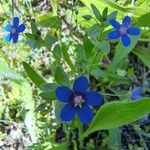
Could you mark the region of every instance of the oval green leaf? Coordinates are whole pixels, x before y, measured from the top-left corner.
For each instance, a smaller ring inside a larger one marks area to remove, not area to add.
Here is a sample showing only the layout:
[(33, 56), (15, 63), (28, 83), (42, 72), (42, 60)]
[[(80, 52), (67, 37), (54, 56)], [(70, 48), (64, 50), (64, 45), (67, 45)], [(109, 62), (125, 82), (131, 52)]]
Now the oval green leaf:
[(146, 113), (150, 112), (150, 98), (146, 98), (136, 101), (127, 101), (119, 102), (121, 101), (111, 102), (107, 103), (100, 108), (93, 120), (90, 126), (87, 130), (82, 136), (81, 138), (82, 138), (93, 132), (100, 130), (106, 129), (110, 129), (122, 126), (123, 125), (130, 123), (139, 119), (143, 117)]

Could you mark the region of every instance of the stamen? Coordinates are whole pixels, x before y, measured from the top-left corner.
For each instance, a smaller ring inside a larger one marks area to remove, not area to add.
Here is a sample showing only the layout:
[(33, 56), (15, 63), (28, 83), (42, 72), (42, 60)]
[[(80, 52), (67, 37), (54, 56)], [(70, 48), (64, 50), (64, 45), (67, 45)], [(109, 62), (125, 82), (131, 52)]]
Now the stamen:
[(119, 30), (119, 32), (122, 36), (123, 35), (127, 34), (127, 29), (128, 31), (127, 27), (123, 26), (121, 26)]
[(78, 107), (82, 108), (82, 104), (83, 105), (85, 101), (82, 97), (83, 96), (75, 96), (73, 101), (74, 103), (74, 107)]
[(12, 28), (11, 31), (12, 34), (15, 34), (17, 30), (15, 29), (17, 28)]

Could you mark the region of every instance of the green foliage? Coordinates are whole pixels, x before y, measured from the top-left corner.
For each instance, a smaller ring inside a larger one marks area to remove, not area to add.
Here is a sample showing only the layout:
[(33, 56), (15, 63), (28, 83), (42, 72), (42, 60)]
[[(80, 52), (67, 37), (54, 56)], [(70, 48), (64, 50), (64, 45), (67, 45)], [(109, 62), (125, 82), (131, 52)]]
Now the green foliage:
[(115, 67), (120, 64), (120, 63), (133, 49), (137, 43), (138, 42), (138, 38), (136, 37), (131, 37), (131, 41), (132, 41), (131, 45), (127, 47), (124, 47), (121, 43), (120, 41), (118, 45), (117, 44), (115, 55), (113, 59), (112, 66), (113, 67)]
[(76, 69), (74, 65), (71, 61), (70, 57), (68, 53), (68, 50), (64, 44), (63, 44), (61, 49), (63, 56), (63, 57), (66, 62), (70, 67), (74, 72)]
[(146, 49), (136, 49), (132, 52), (134, 53), (139, 57), (144, 64), (150, 68), (150, 51)]
[(48, 27), (53, 28), (60, 29), (61, 25), (61, 21), (58, 16), (52, 16), (52, 14), (46, 14), (39, 16), (39, 24), (43, 27)]
[(54, 77), (56, 82), (60, 85), (64, 85), (69, 86), (70, 85), (69, 80), (66, 74), (62, 68), (61, 67), (57, 67), (55, 71), (55, 73)]
[(41, 84), (46, 82), (44, 80), (39, 74), (36, 73), (36, 72), (30, 65), (25, 62), (23, 62), (23, 66), (28, 76), (37, 87), (40, 88)]
[(140, 16), (140, 17), (137, 18), (137, 25), (140, 27), (150, 27), (150, 21), (147, 19), (150, 18), (150, 12), (149, 12), (145, 14)]
[[(87, 0), (75, 1), (71, 5), (67, 0), (60, 4), (59, 1), (51, 1), (50, 6), (46, 2), (47, 10), (43, 4), (39, 11), (38, 3), (22, 0), (17, 2), (13, 1), (2, 1), (0, 7), (0, 21), (3, 26), (12, 20), (12, 16), (16, 15), (20, 17), (20, 21), (24, 22), (26, 26), (26, 31), (21, 34), (18, 43), (5, 43), (2, 36), (0, 40), (0, 74), (1, 78), (0, 87), (0, 106), (2, 110), (0, 115), (1, 119), (16, 121), (19, 115), (25, 124), (33, 143), (29, 148), (34, 150), (49, 149), (55, 150), (66, 149), (70, 146), (75, 150), (79, 147), (79, 149), (122, 149), (121, 136), (119, 130), (121, 126), (130, 124), (135, 121), (141, 118), (145, 115), (150, 112), (150, 101), (149, 97), (134, 101), (129, 100), (129, 91), (138, 86), (144, 87), (143, 93), (144, 97), (149, 94), (149, 84), (148, 70), (150, 67), (150, 59), (149, 42), (150, 33), (149, 29), (150, 25), (149, 20), (150, 15), (149, 8), (150, 1), (146, 0), (139, 0), (131, 2), (127, 0), (114, 2), (110, 0)], [(81, 125), (76, 117), (70, 124), (61, 122), (60, 113), (64, 104), (56, 100), (55, 91), (57, 87), (62, 85), (70, 87), (73, 79), (81, 75), (86, 75), (89, 79), (89, 87), (94, 90), (101, 92), (104, 97), (104, 105), (99, 108), (93, 108), (95, 115), (90, 125), (85, 126)], [(141, 36), (131, 36), (131, 45), (127, 47), (123, 46), (121, 40), (118, 43), (114, 41), (109, 41), (107, 35), (111, 31), (110, 20), (115, 18), (118, 22), (122, 22), (122, 18), (130, 13), (133, 26), (141, 27)], [(96, 136), (92, 140), (90, 135), (85, 142), (83, 138), (96, 131), (101, 133), (96, 135), (102, 135), (102, 144), (95, 142)], [(33, 86), (25, 79), (29, 77), (36, 87)], [(104, 137), (101, 130), (107, 130)], [(144, 64), (139, 66), (140, 61)], [(41, 72), (42, 76), (36, 72)], [(27, 76), (21, 76), (25, 74), (26, 72)], [(44, 13), (40, 11), (44, 9)], [(84, 129), (88, 129), (84, 133)], [(78, 128), (79, 132), (76, 130)]]
[(95, 5), (91, 4), (91, 9), (92, 7), (93, 13), (94, 13), (96, 18), (97, 18), (97, 20), (101, 21), (102, 19), (102, 17), (99, 11)]
[(123, 125), (128, 124), (134, 121), (143, 117), (143, 115), (144, 115), (150, 111), (150, 100), (149, 98), (145, 98), (135, 102), (131, 101), (115, 102), (111, 102), (104, 105), (100, 108), (86, 132), (82, 135), (82, 138), (95, 131), (101, 130), (104, 129), (110, 129), (122, 126)]

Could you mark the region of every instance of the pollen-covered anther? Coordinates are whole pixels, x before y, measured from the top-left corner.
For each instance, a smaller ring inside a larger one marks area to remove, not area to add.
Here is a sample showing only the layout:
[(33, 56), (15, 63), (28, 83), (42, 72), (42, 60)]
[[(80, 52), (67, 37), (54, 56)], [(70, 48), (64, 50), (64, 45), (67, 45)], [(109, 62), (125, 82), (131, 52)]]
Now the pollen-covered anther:
[(82, 104), (83, 105), (85, 101), (82, 97), (83, 96), (75, 96), (73, 101), (74, 103), (74, 107), (78, 107), (82, 108)]

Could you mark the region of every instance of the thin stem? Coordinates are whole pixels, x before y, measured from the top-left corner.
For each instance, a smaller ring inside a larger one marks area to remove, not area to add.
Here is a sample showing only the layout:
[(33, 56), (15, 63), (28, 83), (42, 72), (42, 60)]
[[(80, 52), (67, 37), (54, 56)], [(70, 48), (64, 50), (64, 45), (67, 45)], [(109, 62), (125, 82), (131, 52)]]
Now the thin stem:
[(112, 96), (116, 97), (114, 96), (125, 97), (129, 95), (120, 95), (116, 94), (118, 95), (114, 94), (104, 93), (100, 93), (103, 95), (108, 96)]

